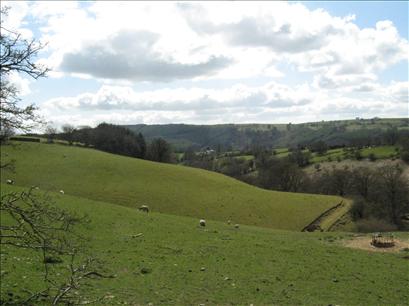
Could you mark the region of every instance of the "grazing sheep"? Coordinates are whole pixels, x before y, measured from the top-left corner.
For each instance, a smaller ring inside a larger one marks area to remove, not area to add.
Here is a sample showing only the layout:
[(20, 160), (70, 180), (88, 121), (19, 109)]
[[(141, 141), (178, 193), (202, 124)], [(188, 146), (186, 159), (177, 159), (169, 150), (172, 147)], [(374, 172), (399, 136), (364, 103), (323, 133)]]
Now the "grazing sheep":
[(199, 224), (200, 226), (205, 227), (206, 225), (206, 221), (204, 219), (200, 219)]
[(228, 220), (227, 223), (229, 226), (231, 224), (231, 220)]
[(235, 224), (234, 226), (237, 230), (239, 228), (239, 224)]
[(149, 207), (146, 205), (141, 205), (139, 208), (140, 211), (148, 213), (149, 211)]
[(59, 193), (63, 195), (64, 193), (64, 191), (63, 190), (58, 191), (61, 192)]
[(10, 185), (13, 185), (14, 184), (14, 180), (8, 179), (7, 181), (6, 179), (6, 183)]

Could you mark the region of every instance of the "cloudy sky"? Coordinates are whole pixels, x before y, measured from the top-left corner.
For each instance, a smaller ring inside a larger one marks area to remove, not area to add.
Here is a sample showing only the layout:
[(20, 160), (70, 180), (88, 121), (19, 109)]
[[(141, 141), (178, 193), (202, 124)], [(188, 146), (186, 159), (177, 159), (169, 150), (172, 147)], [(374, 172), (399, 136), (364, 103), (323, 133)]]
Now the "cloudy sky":
[(2, 2), (2, 6), (10, 6), (9, 16), (3, 20), (5, 27), (19, 31), (27, 38), (33, 38), (48, 44), (39, 55), (37, 60), (51, 68), (48, 78), (34, 81), (23, 75), (12, 75), (11, 79), (20, 89), (23, 103), (36, 103), (44, 117), (55, 124), (94, 125), (103, 121), (121, 124), (153, 124), (176, 123), (211, 124), (220, 123), (280, 123), (343, 119), (359, 117), (408, 117), (408, 66), (409, 54), (408, 31), (408, 2), (150, 2), (33, 2)]

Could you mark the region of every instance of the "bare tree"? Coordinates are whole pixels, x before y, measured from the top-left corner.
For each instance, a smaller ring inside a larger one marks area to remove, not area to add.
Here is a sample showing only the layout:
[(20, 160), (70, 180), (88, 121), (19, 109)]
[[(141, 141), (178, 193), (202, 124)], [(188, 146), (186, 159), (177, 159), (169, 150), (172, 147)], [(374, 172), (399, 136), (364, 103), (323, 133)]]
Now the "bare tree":
[[(32, 292), (26, 287), (28, 294), (20, 300), (12, 300), (14, 304), (25, 304), (36, 301), (40, 298), (48, 300), (54, 305), (61, 302), (76, 301), (77, 304), (84, 298), (84, 294), (72, 294), (74, 290), (79, 293), (82, 285), (89, 277), (102, 277), (107, 278), (113, 276), (106, 276), (97, 271), (102, 269), (93, 257), (82, 259), (85, 254), (84, 239), (75, 229), (79, 226), (84, 226), (89, 220), (84, 216), (79, 216), (63, 210), (56, 207), (51, 198), (38, 192), (32, 188), (27, 191), (19, 192), (10, 192), (1, 197), (0, 208), (1, 215), (9, 221), (0, 224), (0, 244), (5, 251), (15, 248), (30, 250), (40, 254), (43, 274), (43, 289)], [(1, 257), (1, 263), (2, 269), (8, 269), (6, 257)], [(61, 271), (61, 266), (56, 274), (56, 265), (66, 266), (65, 273)], [(2, 275), (2, 281), (7, 282), (6, 278)]]
[(172, 158), (172, 149), (169, 143), (164, 140), (164, 139), (160, 138), (157, 138), (153, 139), (148, 147), (147, 154), (148, 159), (154, 161), (166, 163), (170, 163)]
[[(29, 76), (35, 79), (45, 76), (49, 69), (34, 62), (34, 58), (37, 56), (39, 51), (44, 48), (43, 44), (37, 42), (33, 39), (29, 40), (24, 39), (20, 34), (6, 28), (0, 22), (0, 114), (1, 126), (9, 128), (27, 131), (40, 121), (39, 117), (35, 113), (36, 108), (33, 104), (23, 108), (18, 106), (19, 99), (18, 94), (18, 90), (14, 84), (10, 83), (9, 79), (10, 73), (21, 73)], [(8, 15), (8, 8), (1, 8), (1, 20)]]
[(72, 145), (74, 138), (74, 133), (76, 130), (76, 128), (72, 125), (68, 124), (64, 124), (62, 127), (63, 134), (64, 139), (68, 141), (70, 145)]
[(400, 224), (400, 218), (401, 214), (406, 213), (409, 209), (409, 184), (403, 175), (403, 169), (398, 165), (385, 165), (378, 169), (378, 175), (377, 192), (374, 192), (378, 202), (381, 202), (389, 215), (392, 222), (398, 225)]
[(15, 134), (14, 129), (7, 126), (0, 126), (0, 144), (2, 144), (7, 143), (8, 139)]
[(364, 167), (359, 167), (354, 169), (351, 173), (351, 177), (352, 183), (351, 182), (353, 192), (357, 193), (361, 196), (366, 200), (367, 200), (370, 193), (370, 189), (373, 184), (375, 179), (375, 175), (374, 171), (370, 168)]
[[(0, 211), (2, 218), (0, 225), (0, 245), (2, 250), (7, 249), (11, 253), (17, 248), (41, 254), (41, 269), (44, 273), (43, 289), (32, 292), (24, 288), (28, 295), (23, 298), (12, 294), (5, 300), (1, 297), (0, 304), (31, 305), (42, 299), (46, 299), (54, 305), (61, 303), (80, 304), (84, 295), (73, 295), (73, 290), (80, 291), (80, 284), (90, 276), (106, 277), (94, 270), (95, 262), (94, 258), (88, 258), (82, 261), (86, 255), (81, 239), (74, 230), (74, 226), (82, 225), (86, 220), (56, 207), (49, 197), (38, 194), (32, 188), (27, 191), (19, 192), (6, 192), (1, 196)], [(22, 108), (17, 105), (19, 101), (17, 88), (8, 81), (11, 73), (23, 73), (35, 79), (44, 77), (48, 69), (35, 63), (33, 60), (44, 46), (34, 40), (27, 40), (17, 33), (5, 28), (1, 22), (0, 29), (0, 118), (1, 130), (18, 130), (27, 131), (32, 128), (34, 124), (41, 122), (40, 118), (35, 114), (36, 107), (32, 105)], [(54, 270), (53, 265), (64, 262), (70, 262), (64, 276)], [(0, 166), (1, 172), (13, 170), (14, 162), (2, 159)], [(2, 286), (7, 283), (7, 278), (2, 273), (9, 256), (1, 256), (2, 278)], [(1, 8), (1, 21), (8, 12), (8, 8)], [(1, 294), (7, 294), (2, 288)]]
[(47, 137), (47, 142), (49, 143), (53, 143), (54, 141), (54, 137), (55, 137), (57, 133), (57, 129), (51, 126), (47, 126), (45, 129), (45, 134)]

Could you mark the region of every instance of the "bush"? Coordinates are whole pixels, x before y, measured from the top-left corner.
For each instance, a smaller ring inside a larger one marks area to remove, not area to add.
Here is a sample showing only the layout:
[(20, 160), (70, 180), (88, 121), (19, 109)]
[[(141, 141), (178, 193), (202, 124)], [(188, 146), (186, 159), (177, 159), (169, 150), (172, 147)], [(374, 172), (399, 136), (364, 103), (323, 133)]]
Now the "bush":
[(13, 141), (17, 141), (32, 142), (40, 142), (40, 139), (39, 138), (27, 137), (10, 137), (9, 139)]
[(397, 230), (397, 226), (384, 220), (371, 217), (371, 218), (366, 219), (362, 219), (356, 222), (357, 231), (366, 233), (375, 232), (386, 232), (395, 231)]
[(401, 159), (405, 162), (409, 164), (409, 151), (401, 151), (400, 156)]
[(350, 210), (350, 213), (353, 220), (359, 220), (363, 218), (364, 218), (366, 203), (363, 199), (356, 199), (358, 200), (354, 200), (352, 206)]
[(376, 161), (377, 158), (376, 157), (374, 153), (370, 153), (368, 157), (369, 157), (369, 160), (373, 162)]
[(362, 160), (362, 156), (360, 150), (359, 149), (355, 151), (354, 156), (356, 160)]

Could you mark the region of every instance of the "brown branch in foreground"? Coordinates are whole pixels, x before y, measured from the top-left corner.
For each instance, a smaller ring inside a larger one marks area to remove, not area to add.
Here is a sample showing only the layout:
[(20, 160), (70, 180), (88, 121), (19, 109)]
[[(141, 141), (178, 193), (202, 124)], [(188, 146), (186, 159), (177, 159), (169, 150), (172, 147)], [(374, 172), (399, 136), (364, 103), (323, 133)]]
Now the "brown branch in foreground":
[[(9, 193), (1, 196), (0, 213), (13, 222), (1, 223), (0, 228), (0, 245), (16, 248), (30, 249), (41, 254), (43, 270), (43, 278), (45, 289), (35, 292), (25, 289), (30, 295), (23, 300), (14, 302), (18, 304), (25, 304), (47, 298), (54, 305), (61, 303), (82, 302), (84, 296), (71, 293), (75, 290), (77, 294), (82, 284), (92, 278), (112, 278), (101, 273), (96, 265), (97, 261), (93, 258), (88, 258), (82, 262), (81, 258), (85, 256), (85, 250), (82, 244), (84, 238), (77, 234), (75, 227), (79, 225), (85, 225), (88, 221), (86, 217), (80, 217), (58, 208), (47, 194), (43, 195), (31, 188), (27, 191)], [(53, 266), (69, 258), (69, 263), (65, 279), (62, 283)]]

